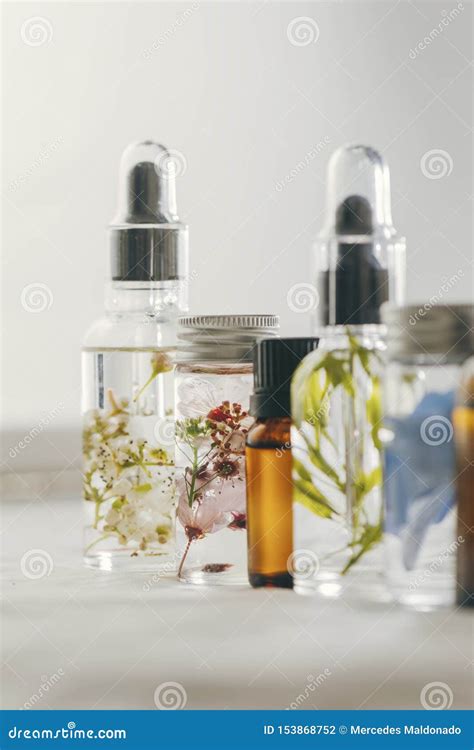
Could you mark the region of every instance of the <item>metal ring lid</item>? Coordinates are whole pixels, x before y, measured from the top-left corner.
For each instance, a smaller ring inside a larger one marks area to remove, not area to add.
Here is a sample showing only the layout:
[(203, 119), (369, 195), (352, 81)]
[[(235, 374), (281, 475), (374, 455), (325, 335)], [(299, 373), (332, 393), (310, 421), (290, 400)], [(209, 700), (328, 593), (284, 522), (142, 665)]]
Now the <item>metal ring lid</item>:
[(382, 319), (387, 327), (387, 348), (389, 357), (395, 359), (408, 359), (417, 355), (433, 355), (437, 361), (457, 362), (462, 361), (474, 353), (474, 304), (437, 305), (431, 306), (426, 304), (395, 307), (386, 304), (382, 308)]
[(177, 362), (252, 362), (254, 344), (262, 338), (276, 336), (279, 326), (279, 318), (275, 315), (210, 315), (188, 316), (181, 317), (178, 322), (178, 333)]

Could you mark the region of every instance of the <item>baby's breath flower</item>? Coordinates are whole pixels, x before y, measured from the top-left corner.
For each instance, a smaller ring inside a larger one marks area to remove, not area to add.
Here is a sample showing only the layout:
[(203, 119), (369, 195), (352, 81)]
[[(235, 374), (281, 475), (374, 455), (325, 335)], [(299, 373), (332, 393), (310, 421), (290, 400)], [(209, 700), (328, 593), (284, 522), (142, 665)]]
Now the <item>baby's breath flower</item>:
[[(110, 389), (107, 394), (108, 409), (93, 409), (84, 416), (84, 499), (95, 503), (96, 509), (94, 526), (99, 534), (92, 544), (106, 536), (115, 537), (119, 544), (143, 551), (165, 545), (172, 540), (175, 493), (173, 460), (164, 448), (134, 434), (137, 428), (133, 423), (128, 400), (118, 398)], [(152, 360), (154, 377), (160, 372), (166, 372), (173, 365), (168, 357), (160, 357), (155, 353)]]

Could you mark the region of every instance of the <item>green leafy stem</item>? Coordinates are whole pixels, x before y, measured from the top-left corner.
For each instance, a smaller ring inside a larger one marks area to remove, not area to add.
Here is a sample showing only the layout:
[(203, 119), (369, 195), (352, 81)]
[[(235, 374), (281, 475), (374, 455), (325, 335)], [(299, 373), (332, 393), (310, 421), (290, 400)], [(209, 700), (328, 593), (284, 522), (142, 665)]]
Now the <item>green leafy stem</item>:
[[(367, 518), (364, 506), (366, 497), (376, 487), (381, 485), (382, 476), (380, 463), (369, 473), (363, 471), (364, 443), (354, 435), (356, 426), (361, 420), (360, 405), (362, 397), (358, 392), (355, 370), (360, 365), (370, 382), (370, 395), (365, 401), (365, 419), (370, 428), (370, 439), (376, 451), (380, 454), (381, 445), (378, 430), (381, 418), (380, 378), (372, 372), (372, 362), (379, 357), (378, 353), (364, 347), (356, 338), (348, 332), (348, 349), (328, 352), (322, 356), (302, 387), (302, 412), (304, 422), (312, 427), (312, 435), (308, 435), (308, 429), (300, 430), (299, 434), (310, 462), (321, 476), (320, 484), (326, 484), (330, 490), (344, 494), (348, 500), (352, 533), (349, 545), (351, 556), (341, 573), (345, 574), (371, 549), (380, 541), (382, 533), (382, 515), (374, 525)], [(321, 446), (324, 439), (336, 449), (328, 428), (331, 403), (334, 392), (339, 388), (343, 389), (349, 409), (348, 419), (349, 429), (346, 460), (335, 469), (323, 455)], [(346, 521), (347, 517), (336, 510), (325, 493), (315, 485), (312, 473), (300, 460), (294, 457), (293, 462), (295, 500), (322, 518)]]

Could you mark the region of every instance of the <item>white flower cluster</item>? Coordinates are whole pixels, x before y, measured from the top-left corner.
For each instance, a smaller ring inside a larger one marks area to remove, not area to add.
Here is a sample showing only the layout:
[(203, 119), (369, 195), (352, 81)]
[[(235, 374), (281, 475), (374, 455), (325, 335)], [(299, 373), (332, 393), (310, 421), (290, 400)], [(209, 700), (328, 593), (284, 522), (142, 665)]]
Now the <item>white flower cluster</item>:
[[(157, 545), (162, 546), (172, 541), (172, 535), (175, 498), (174, 466), (166, 451), (156, 444), (134, 434), (137, 426), (127, 410), (127, 402), (123, 401), (108, 413), (103, 410), (92, 410), (86, 413), (84, 427), (84, 498), (96, 504), (95, 526), (98, 540), (113, 535), (121, 545), (130, 545), (132, 549), (148, 550)], [(156, 425), (156, 415), (147, 418)], [(143, 416), (138, 421), (142, 429)]]
[(110, 531), (117, 534), (121, 543), (126, 544), (132, 541), (137, 542), (142, 550), (153, 544), (165, 544), (170, 540), (171, 526), (171, 512), (174, 506), (174, 481), (173, 470), (168, 467), (156, 472), (152, 482), (137, 487), (130, 479), (121, 480), (122, 484), (120, 497), (112, 503), (104, 518), (104, 531)]

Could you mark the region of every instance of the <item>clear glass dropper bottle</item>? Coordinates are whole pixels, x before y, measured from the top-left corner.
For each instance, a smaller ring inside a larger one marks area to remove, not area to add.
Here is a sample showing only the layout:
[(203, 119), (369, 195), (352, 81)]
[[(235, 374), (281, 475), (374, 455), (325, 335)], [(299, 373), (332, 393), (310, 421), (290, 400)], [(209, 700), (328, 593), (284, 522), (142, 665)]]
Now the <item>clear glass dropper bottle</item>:
[(316, 285), (320, 297), (313, 334), (320, 338), (318, 350), (307, 356), (296, 372), (292, 384), (294, 510), (294, 549), (312, 550), (319, 564), (294, 575), (294, 590), (304, 593), (318, 592), (337, 597), (343, 589), (355, 582), (367, 593), (371, 586), (379, 590), (380, 543), (382, 531), (381, 465), (378, 429), (381, 416), (380, 395), (380, 375), (385, 344), (379, 309), (386, 299), (397, 305), (403, 302), (405, 278), (405, 244), (392, 225), (388, 169), (379, 153), (369, 147), (357, 145), (341, 147), (331, 158), (328, 173), (327, 221), (315, 245)]
[(161, 564), (171, 569), (174, 561), (175, 482), (174, 477), (173, 366), (178, 316), (186, 310), (188, 238), (187, 227), (179, 221), (176, 208), (174, 172), (169, 152), (157, 143), (148, 141), (130, 145), (123, 154), (120, 167), (118, 212), (110, 227), (110, 279), (106, 287), (105, 314), (92, 325), (85, 338), (82, 357), (83, 461), (83, 493), (86, 513), (85, 560), (87, 564), (107, 569), (122, 567), (159, 569)]

